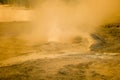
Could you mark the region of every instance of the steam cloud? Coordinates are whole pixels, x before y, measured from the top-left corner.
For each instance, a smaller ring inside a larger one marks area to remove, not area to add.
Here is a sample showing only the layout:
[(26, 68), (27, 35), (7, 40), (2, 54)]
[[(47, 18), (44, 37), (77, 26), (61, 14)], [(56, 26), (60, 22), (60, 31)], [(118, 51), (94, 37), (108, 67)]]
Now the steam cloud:
[(95, 28), (96, 30), (100, 25), (115, 21), (119, 18), (120, 14), (120, 0), (42, 0), (44, 1), (39, 0), (41, 1), (36, 3), (38, 3), (35, 7), (32, 20), (33, 20), (33, 30), (31, 34), (29, 34), (31, 39), (28, 39), (34, 42), (35, 41), (39, 41), (43, 42), (48, 41), (65, 42), (68, 42), (73, 38), (77, 36), (80, 36), (86, 38), (90, 41), (91, 41), (89, 34), (94, 32)]

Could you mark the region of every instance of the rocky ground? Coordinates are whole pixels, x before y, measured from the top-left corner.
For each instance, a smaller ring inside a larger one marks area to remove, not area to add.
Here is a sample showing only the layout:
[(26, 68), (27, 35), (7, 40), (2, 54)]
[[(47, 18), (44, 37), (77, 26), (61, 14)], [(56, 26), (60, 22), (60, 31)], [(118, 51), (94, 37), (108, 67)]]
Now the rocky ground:
[(45, 57), (41, 59), (41, 58), (38, 59), (28, 60), (24, 62), (11, 65), (5, 66), (1, 66), (0, 69), (0, 80), (119, 80), (120, 78), (119, 73), (120, 75), (120, 56), (116, 53), (111, 53), (107, 54), (107, 53), (102, 54), (96, 53), (88, 53), (84, 54), (84, 53), (75, 52), (74, 54), (70, 54), (59, 56), (53, 58)]

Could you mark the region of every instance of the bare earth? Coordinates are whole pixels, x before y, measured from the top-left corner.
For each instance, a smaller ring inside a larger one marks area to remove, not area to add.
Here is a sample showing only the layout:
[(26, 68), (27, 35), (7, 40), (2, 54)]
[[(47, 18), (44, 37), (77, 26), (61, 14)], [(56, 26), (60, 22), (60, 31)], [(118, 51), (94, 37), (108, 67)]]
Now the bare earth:
[[(47, 56), (43, 58), (39, 58), (27, 60), (21, 63), (5, 66), (5, 65), (0, 67), (0, 80), (120, 80), (120, 75), (119, 77), (120, 71), (120, 59), (118, 54), (112, 54), (114, 53), (109, 54), (89, 53), (84, 54), (77, 52), (75, 53), (63, 55), (64, 53), (62, 55), (58, 55), (55, 57), (47, 57)], [(38, 55), (40, 56), (39, 53)]]

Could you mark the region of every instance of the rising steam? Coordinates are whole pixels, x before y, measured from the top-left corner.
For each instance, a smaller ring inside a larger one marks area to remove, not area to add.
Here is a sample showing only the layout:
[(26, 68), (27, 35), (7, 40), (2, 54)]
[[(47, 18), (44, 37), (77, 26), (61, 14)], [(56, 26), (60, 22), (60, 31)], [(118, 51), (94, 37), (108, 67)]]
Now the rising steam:
[(32, 20), (33, 20), (33, 27), (34, 25), (32, 32), (27, 38), (31, 38), (28, 40), (35, 42), (33, 41), (49, 42), (53, 41), (58, 42), (67, 42), (71, 41), (72, 38), (79, 36), (86, 38), (90, 41), (92, 41), (90, 37), (89, 38), (89, 34), (94, 32), (95, 29), (101, 25), (110, 22), (111, 20), (113, 21), (117, 19), (115, 18), (118, 18), (120, 11), (119, 7), (120, 7), (119, 2), (120, 4), (120, 1), (118, 0), (44, 0), (36, 3), (40, 3), (35, 6), (35, 7)]

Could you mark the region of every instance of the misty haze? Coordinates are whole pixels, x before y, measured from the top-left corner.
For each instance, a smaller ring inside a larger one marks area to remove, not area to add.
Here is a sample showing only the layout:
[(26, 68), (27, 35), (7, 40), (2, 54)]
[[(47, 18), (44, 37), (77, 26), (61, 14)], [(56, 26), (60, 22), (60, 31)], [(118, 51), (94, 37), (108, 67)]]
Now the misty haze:
[(120, 0), (0, 0), (0, 80), (119, 80), (120, 78), (120, 38)]

